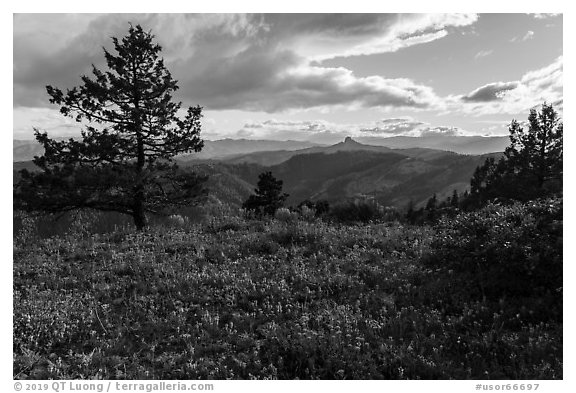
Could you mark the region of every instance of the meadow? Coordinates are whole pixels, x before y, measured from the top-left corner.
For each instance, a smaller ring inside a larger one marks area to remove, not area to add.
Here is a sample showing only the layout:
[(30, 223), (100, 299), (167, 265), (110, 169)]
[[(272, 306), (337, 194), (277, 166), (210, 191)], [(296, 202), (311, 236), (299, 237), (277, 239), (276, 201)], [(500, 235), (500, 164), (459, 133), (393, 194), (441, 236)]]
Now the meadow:
[(543, 379), (562, 379), (562, 199), (557, 198), (507, 206), (489, 205), (483, 209), (440, 220), (433, 225), (411, 225), (401, 222), (338, 223), (300, 214), (280, 214), (271, 219), (250, 219), (235, 211), (214, 209), (206, 221), (176, 225), (157, 225), (142, 232), (119, 228), (111, 233), (94, 234), (86, 217), (65, 234), (47, 239), (36, 235), (33, 218), (26, 218), (14, 239), (13, 290), (13, 374), (15, 379)]

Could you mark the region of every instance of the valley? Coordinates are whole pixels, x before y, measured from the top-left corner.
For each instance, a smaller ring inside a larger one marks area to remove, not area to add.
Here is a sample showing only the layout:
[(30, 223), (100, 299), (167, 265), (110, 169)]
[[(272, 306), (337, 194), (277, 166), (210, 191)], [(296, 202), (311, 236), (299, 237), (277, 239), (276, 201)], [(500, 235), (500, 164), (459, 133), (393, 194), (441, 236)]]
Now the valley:
[[(469, 188), (469, 181), (476, 167), (484, 162), (488, 156), (499, 157), (502, 153), (494, 153), (479, 155), (467, 155), (441, 150), (417, 147), (397, 149), (360, 143), (349, 137), (342, 142), (328, 146), (315, 146), (296, 149), (299, 145), (293, 142), (273, 143), (256, 142), (249, 148), (246, 141), (240, 142), (246, 151), (257, 149), (280, 148), (284, 150), (260, 150), (239, 154), (228, 155), (219, 143), (207, 142), (208, 151), (197, 155), (179, 156), (176, 160), (182, 168), (209, 176), (207, 187), (212, 200), (238, 207), (252, 192), (260, 173), (269, 170), (284, 183), (284, 190), (289, 194), (288, 205), (296, 205), (305, 199), (335, 201), (373, 199), (382, 205), (405, 209), (411, 200), (415, 206), (422, 206), (435, 193), (440, 200), (447, 198), (455, 191), (462, 193)], [(15, 180), (20, 169), (33, 169), (34, 165), (29, 161), (14, 162)], [(18, 144), (14, 152), (14, 158), (21, 158), (22, 144)], [(231, 141), (221, 142), (230, 148)], [(209, 146), (221, 146), (211, 150)], [(32, 150), (28, 144), (27, 153)], [(289, 146), (295, 150), (286, 150)]]

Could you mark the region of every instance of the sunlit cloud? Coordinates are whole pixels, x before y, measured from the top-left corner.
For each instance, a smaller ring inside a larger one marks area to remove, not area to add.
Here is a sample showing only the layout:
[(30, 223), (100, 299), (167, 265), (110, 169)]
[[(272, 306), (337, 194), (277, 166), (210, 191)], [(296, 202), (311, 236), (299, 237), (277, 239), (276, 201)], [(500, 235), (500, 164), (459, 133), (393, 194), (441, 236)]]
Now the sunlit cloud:
[(475, 54), (475, 59), (477, 59), (489, 56), (493, 53), (493, 50), (482, 50)]
[[(48, 101), (44, 89), (47, 84), (70, 87), (78, 83), (80, 75), (90, 73), (90, 64), (103, 65), (101, 45), (110, 46), (110, 36), (119, 36), (125, 31), (129, 21), (142, 24), (145, 29), (151, 29), (165, 49), (163, 53), (175, 77), (180, 83), (179, 98), (191, 105), (199, 103), (212, 110), (239, 109), (250, 111), (281, 112), (288, 110), (304, 110), (316, 107), (327, 109), (348, 106), (352, 108), (432, 108), (440, 101), (431, 88), (406, 78), (388, 78), (378, 75), (358, 77), (352, 70), (311, 65), (313, 61), (338, 56), (350, 56), (389, 52), (443, 38), (449, 33), (447, 29), (471, 25), (477, 20), (476, 14), (419, 14), (397, 15), (392, 14), (288, 15), (277, 14), (265, 15), (214, 14), (200, 15), (131, 15), (116, 14), (95, 16), (83, 19), (85, 26), (74, 20), (75, 35), (58, 27), (49, 32), (48, 37), (65, 36), (65, 40), (42, 41), (42, 50), (38, 50), (37, 34), (33, 30), (34, 21), (41, 22), (44, 30), (51, 30), (50, 17), (19, 16), (14, 34), (15, 47), (14, 76), (14, 106), (48, 106)], [(61, 26), (69, 23), (66, 17), (55, 15)]]
[(480, 87), (465, 95), (448, 97), (447, 101), (452, 110), (460, 110), (477, 115), (504, 113), (516, 114), (525, 112), (546, 102), (554, 104), (558, 110), (563, 111), (563, 56), (559, 56), (552, 64), (540, 69), (528, 72), (517, 81), (491, 83)]
[(424, 137), (469, 135), (470, 133), (457, 127), (445, 126), (433, 126), (426, 122), (419, 121), (410, 117), (387, 118), (371, 122), (361, 123), (336, 123), (319, 120), (307, 121), (290, 121), (271, 119), (265, 121), (247, 123), (236, 133), (236, 137), (258, 139), (285, 140), (283, 139), (308, 140), (329, 143), (342, 140), (348, 136), (355, 138), (373, 137), (380, 138), (399, 136)]

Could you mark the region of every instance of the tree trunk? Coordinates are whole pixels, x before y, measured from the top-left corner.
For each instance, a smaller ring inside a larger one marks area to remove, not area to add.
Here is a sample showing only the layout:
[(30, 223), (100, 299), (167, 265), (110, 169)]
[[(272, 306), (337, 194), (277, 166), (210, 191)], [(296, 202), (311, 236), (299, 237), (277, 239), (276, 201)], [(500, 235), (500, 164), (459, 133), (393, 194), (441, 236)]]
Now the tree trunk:
[(134, 207), (133, 214), (134, 220), (137, 230), (141, 230), (147, 225), (146, 220), (144, 208), (144, 203), (145, 197), (143, 175), (143, 169), (145, 161), (144, 150), (142, 138), (138, 132), (138, 137), (137, 146), (138, 150), (137, 155), (137, 165), (136, 169), (137, 173), (137, 184), (135, 188), (134, 197)]
[(138, 89), (136, 87), (137, 73), (135, 63), (133, 63), (132, 68), (134, 81), (133, 85), (134, 109), (133, 113), (134, 119), (134, 128), (137, 145), (137, 160), (136, 165), (137, 183), (135, 187), (134, 200), (134, 207), (133, 216), (135, 225), (138, 231), (143, 230), (147, 225), (144, 207), (145, 194), (144, 189), (143, 171), (145, 163), (144, 138), (141, 132), (141, 128), (142, 122), (140, 110), (140, 98)]

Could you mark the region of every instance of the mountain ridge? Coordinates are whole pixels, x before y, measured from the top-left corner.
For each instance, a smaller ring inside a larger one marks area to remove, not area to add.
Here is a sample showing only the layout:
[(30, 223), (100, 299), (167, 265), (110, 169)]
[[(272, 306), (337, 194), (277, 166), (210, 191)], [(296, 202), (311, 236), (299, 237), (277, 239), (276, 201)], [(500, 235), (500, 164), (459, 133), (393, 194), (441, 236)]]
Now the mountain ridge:
[[(464, 155), (451, 152), (425, 148), (393, 149), (381, 146), (364, 145), (349, 137), (342, 142), (329, 146), (315, 146), (293, 151), (267, 152), (256, 152), (241, 157), (256, 157), (265, 153), (272, 159), (276, 153), (279, 162), (252, 162), (238, 158), (226, 160), (178, 159), (180, 166), (186, 170), (192, 170), (211, 175), (208, 185), (215, 199), (238, 207), (248, 197), (256, 185), (260, 173), (268, 171), (284, 183), (284, 191), (291, 195), (286, 202), (290, 205), (295, 205), (306, 199), (324, 199), (334, 204), (339, 201), (369, 197), (383, 205), (405, 208), (411, 200), (415, 206), (421, 206), (435, 193), (440, 200), (451, 195), (454, 190), (461, 193), (469, 188), (469, 182), (477, 166), (481, 165), (488, 156), (497, 156), (502, 153), (492, 153), (485, 155)], [(32, 161), (14, 162), (14, 179), (18, 178), (18, 169), (34, 169)]]
[(237, 155), (223, 160), (229, 163), (253, 163), (265, 166), (272, 166), (280, 164), (288, 160), (293, 156), (318, 153), (331, 154), (338, 152), (347, 151), (351, 152), (356, 151), (366, 151), (380, 153), (397, 153), (412, 157), (427, 158), (429, 159), (440, 155), (453, 154), (458, 153), (433, 149), (416, 147), (404, 149), (394, 149), (383, 146), (366, 145), (358, 142), (349, 136), (342, 142), (328, 146), (317, 146), (304, 149), (289, 151), (264, 151)]
[[(450, 151), (460, 154), (485, 154), (503, 151), (509, 143), (508, 137), (480, 136), (453, 136), (435, 135), (431, 136), (412, 137), (400, 136), (383, 138), (377, 137), (359, 137), (347, 139), (334, 145), (328, 145), (305, 141), (288, 140), (280, 141), (262, 139), (254, 140), (241, 138), (237, 139), (228, 138), (216, 140), (205, 140), (205, 146), (201, 152), (178, 156), (182, 160), (200, 160), (207, 159), (228, 160), (232, 162), (258, 162), (273, 165), (292, 156), (292, 151), (310, 149), (309, 153), (315, 152), (317, 148), (328, 148), (336, 150), (355, 150), (354, 145), (363, 144), (362, 150), (385, 151), (384, 148), (391, 149), (428, 149)], [(24, 161), (31, 160), (36, 155), (41, 155), (43, 151), (42, 147), (34, 140), (22, 140), (14, 139), (13, 144), (13, 161)], [(54, 138), (60, 140), (65, 140), (70, 138)]]
[[(289, 151), (324, 145), (311, 142), (288, 140), (284, 141), (264, 140), (232, 139), (227, 138), (214, 141), (205, 140), (203, 150), (197, 153), (184, 154), (177, 157), (181, 160), (185, 160), (196, 159), (200, 160), (205, 159), (222, 159), (239, 154), (248, 154), (259, 151), (271, 151), (284, 150)], [(21, 140), (15, 139), (13, 142), (13, 162), (32, 160), (35, 155), (42, 155), (44, 151), (41, 145), (35, 140)], [(70, 138), (54, 138), (58, 140), (66, 140)]]
[(437, 149), (463, 154), (470, 154), (477, 155), (501, 152), (509, 145), (510, 141), (508, 136), (466, 136), (446, 135), (436, 134), (438, 135), (411, 137), (413, 136), (397, 136), (384, 138), (372, 137), (360, 137), (356, 138), (359, 142), (388, 147), (394, 149), (402, 149), (415, 147)]
[(441, 200), (451, 195), (454, 190), (461, 193), (469, 188), (469, 182), (476, 167), (482, 164), (488, 155), (461, 155), (449, 152), (435, 152), (431, 155), (410, 155), (401, 150), (393, 150), (386, 152), (353, 150), (349, 151), (338, 151), (330, 154), (318, 153), (295, 155), (285, 162), (267, 168), (278, 178), (283, 180), (286, 192), (290, 194), (288, 204), (294, 204), (306, 199), (325, 199), (331, 202), (362, 198), (366, 196), (372, 197), (381, 204), (403, 208), (412, 200), (415, 205), (422, 205), (435, 193)]

